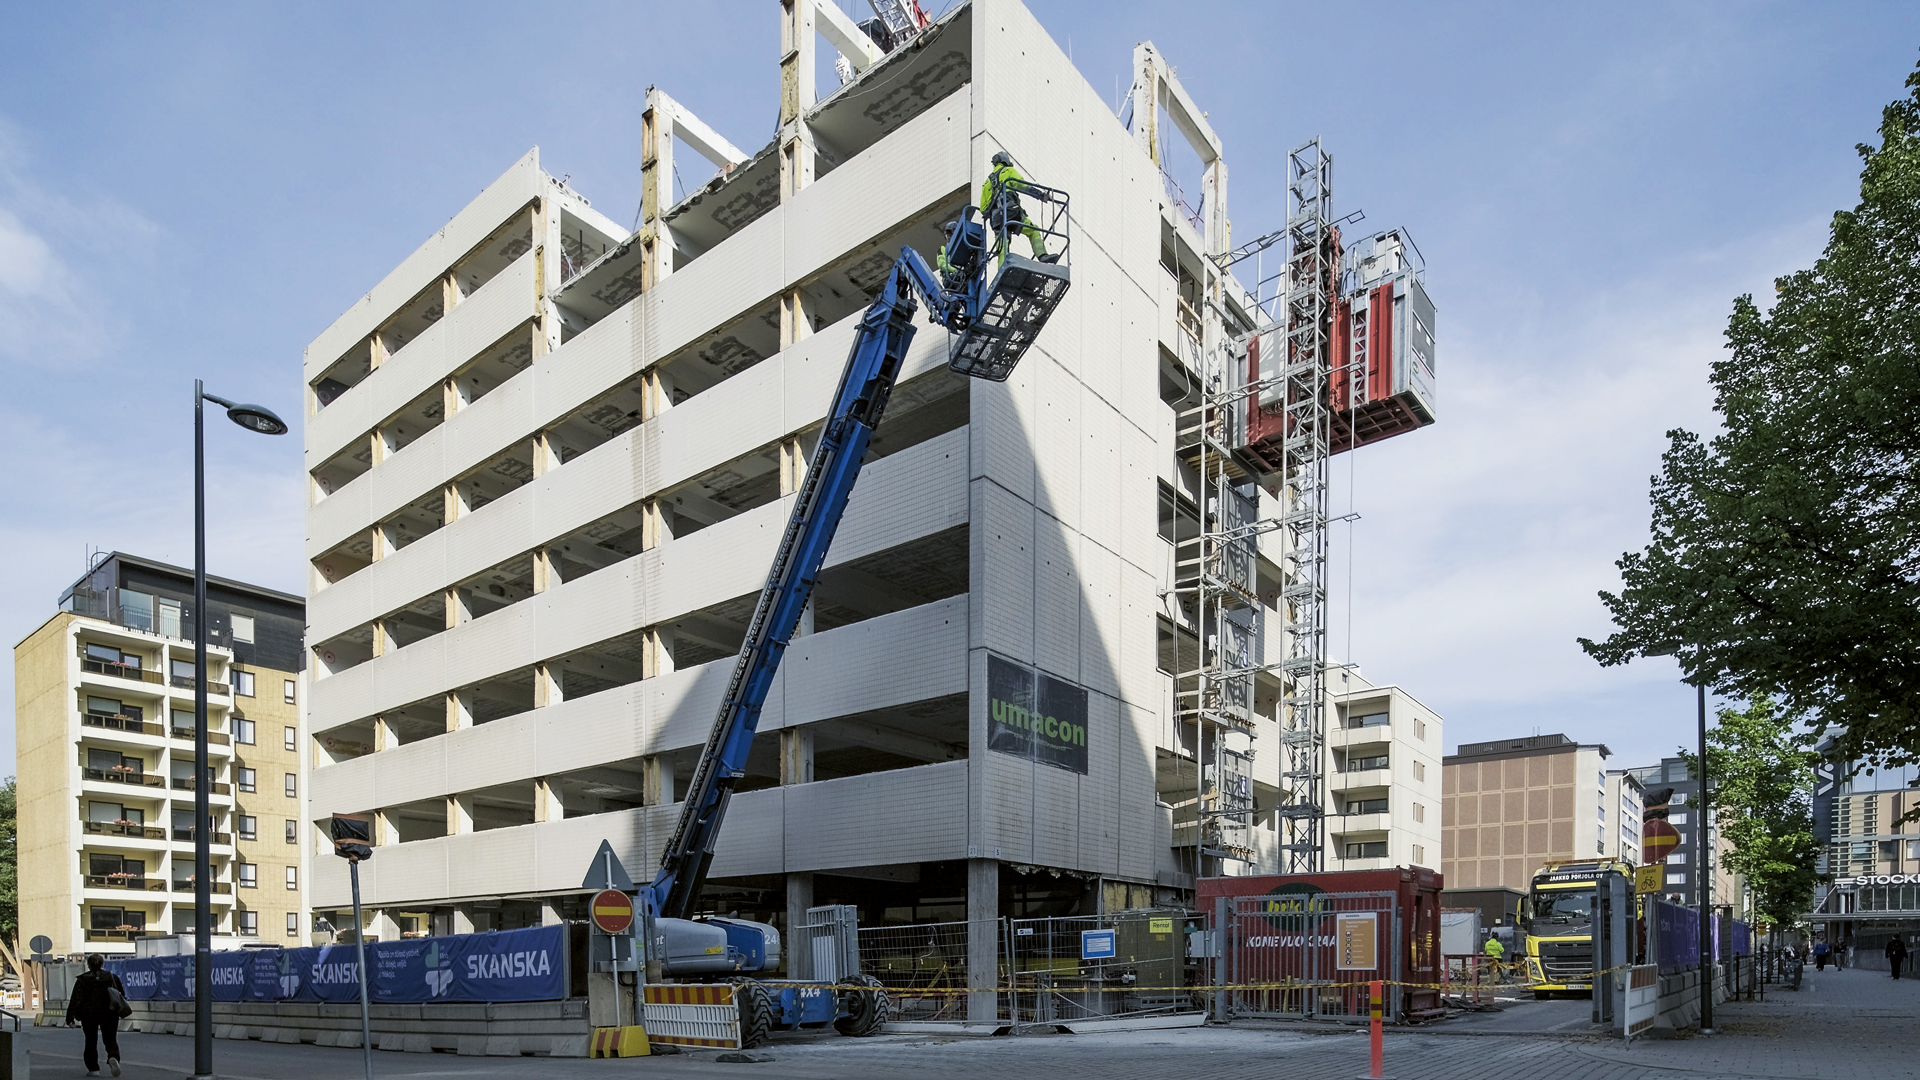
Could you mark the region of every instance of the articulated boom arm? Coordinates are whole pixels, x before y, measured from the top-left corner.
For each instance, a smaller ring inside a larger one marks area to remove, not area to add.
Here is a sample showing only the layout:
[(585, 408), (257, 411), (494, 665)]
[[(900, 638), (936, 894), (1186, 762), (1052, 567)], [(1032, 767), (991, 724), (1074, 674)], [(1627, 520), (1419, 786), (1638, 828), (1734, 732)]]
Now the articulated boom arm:
[(822, 433), (756, 608), (710, 737), (694, 773), (679, 823), (662, 855), (660, 871), (641, 897), (655, 916), (686, 918), (705, 878), (732, 791), (745, 770), (749, 751), (775, 672), (796, 629), (863, 464), (868, 445), (892, 391), (903, 357), (914, 337), (915, 291), (927, 298), (932, 319), (945, 324), (960, 298), (947, 292), (919, 253), (904, 247), (880, 294), (863, 318)]

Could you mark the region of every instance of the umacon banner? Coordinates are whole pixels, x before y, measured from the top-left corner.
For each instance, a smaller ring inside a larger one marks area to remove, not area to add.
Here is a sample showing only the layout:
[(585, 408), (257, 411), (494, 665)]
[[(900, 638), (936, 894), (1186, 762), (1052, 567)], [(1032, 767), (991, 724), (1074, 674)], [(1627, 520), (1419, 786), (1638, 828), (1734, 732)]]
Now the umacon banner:
[[(368, 943), (369, 997), (375, 1003), (558, 1001), (565, 996), (564, 966), (565, 926), (550, 926), (522, 930)], [(348, 944), (311, 948), (264, 948), (215, 953), (211, 962), (216, 1001), (291, 1001), (349, 1003), (358, 1002), (358, 969), (356, 949)], [(112, 960), (107, 966), (121, 976), (130, 1000), (190, 1000), (193, 995), (193, 958), (176, 956)]]
[(989, 749), (1084, 774), (1088, 772), (1087, 724), (1088, 691), (993, 655), (988, 655)]

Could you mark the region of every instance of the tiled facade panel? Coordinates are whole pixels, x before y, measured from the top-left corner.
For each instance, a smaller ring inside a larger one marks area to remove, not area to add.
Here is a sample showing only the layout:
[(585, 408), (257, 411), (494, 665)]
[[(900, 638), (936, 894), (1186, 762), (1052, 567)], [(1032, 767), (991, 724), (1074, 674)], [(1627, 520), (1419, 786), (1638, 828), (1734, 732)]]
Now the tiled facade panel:
[(422, 395), (437, 388), (447, 376), (536, 314), (535, 252), (528, 251), (392, 355), (381, 366), (308, 422), (306, 467), (315, 468)]
[(304, 379), (311, 382), (408, 300), (436, 282), (447, 268), (492, 233), (516, 211), (541, 195), (546, 181), (539, 168), (537, 148), (526, 153), (450, 221), (324, 331), (306, 349)]
[[(787, 811), (784, 820), (785, 870), (818, 870), (965, 858), (969, 842), (966, 814), (955, 812), (967, 797), (969, 762), (962, 760), (783, 788)], [(725, 862), (729, 873), (765, 873), (766, 862), (749, 865), (731, 860), (728, 853), (733, 827), (731, 815), (722, 831), (721, 852), (714, 861), (717, 873)]]

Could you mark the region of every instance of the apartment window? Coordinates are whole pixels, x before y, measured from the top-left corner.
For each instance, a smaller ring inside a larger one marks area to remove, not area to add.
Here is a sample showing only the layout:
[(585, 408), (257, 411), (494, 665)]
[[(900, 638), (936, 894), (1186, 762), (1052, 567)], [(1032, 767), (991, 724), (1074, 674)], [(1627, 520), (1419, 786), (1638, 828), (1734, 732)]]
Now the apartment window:
[(1920, 840), (1909, 840), (1907, 843), (1907, 858), (1911, 860), (1920, 860)]
[(257, 867), (251, 863), (239, 863), (236, 867), (236, 876), (240, 888), (257, 888)]
[(1371, 814), (1388, 812), (1388, 798), (1383, 798), (1349, 800), (1347, 804), (1347, 814)]
[(1670, 873), (1666, 875), (1666, 882), (1671, 885), (1684, 885), (1687, 881), (1686, 873)]
[(1604, 823), (1605, 817), (1605, 808), (1603, 806), (1598, 808), (1598, 820)]
[(1350, 859), (1373, 858), (1385, 858), (1388, 854), (1388, 844), (1385, 840), (1376, 842), (1351, 843), (1345, 844), (1345, 857)]
[(232, 672), (233, 691), (240, 696), (251, 697), (255, 696), (255, 673), (237, 670)]
[(297, 748), (297, 741), (296, 728), (291, 726), (283, 727), (283, 749), (294, 752)]
[(296, 703), (296, 680), (283, 680), (283, 698), (286, 703)]
[(1390, 723), (1390, 714), (1386, 712), (1382, 712), (1361, 716), (1349, 717), (1347, 725), (1349, 729), (1356, 729), (1369, 727), (1386, 726)]
[(238, 914), (238, 930), (241, 935), (248, 936), (258, 936), (258, 912), (244, 911)]
[(254, 721), (238, 718), (234, 719), (234, 740), (237, 744), (254, 745), (256, 741), (256, 730)]
[(1424, 805), (1420, 803), (1416, 802), (1412, 805), (1412, 814), (1414, 822), (1424, 822)]
[(143, 929), (145, 914), (137, 911), (129, 911), (122, 907), (108, 907), (95, 905), (89, 907), (89, 929), (96, 930)]
[(196, 663), (192, 660), (183, 660), (175, 659), (170, 661), (170, 675), (174, 685), (178, 687), (191, 687), (196, 674)]
[(298, 923), (298, 914), (295, 912), (287, 912), (285, 919), (285, 926), (286, 936), (291, 937), (298, 937), (299, 930)]
[(297, 775), (293, 773), (284, 774), (284, 783), (285, 795), (290, 798), (297, 798), (298, 792)]
[(257, 840), (257, 817), (250, 815), (238, 815), (237, 831), (241, 840)]
[(1670, 851), (1667, 857), (1667, 863), (1671, 865), (1684, 865), (1687, 861), (1687, 852), (1680, 850)]
[(1415, 761), (1413, 769), (1416, 782), (1424, 782), (1425, 778), (1425, 767), (1424, 762)]
[(230, 618), (233, 641), (239, 643), (254, 643), (254, 619), (250, 616), (233, 614)]
[(286, 888), (289, 890), (298, 890), (298, 871), (296, 866), (290, 865), (285, 868), (285, 876)]
[(1687, 824), (1689, 819), (1687, 813), (1677, 813), (1669, 811), (1668, 822), (1676, 827)]
[(238, 790), (243, 793), (254, 793), (256, 789), (256, 774), (254, 769), (245, 767), (236, 769)]
[(1879, 858), (1883, 861), (1892, 861), (1898, 858), (1898, 841), (1887, 840), (1879, 842)]
[(1389, 758), (1386, 754), (1368, 757), (1349, 757), (1347, 771), (1362, 771), (1388, 768)]
[(1412, 861), (1417, 865), (1425, 865), (1425, 858), (1424, 845), (1416, 844), (1412, 846)]
[(285, 842), (288, 844), (298, 844), (298, 824), (296, 820), (288, 819), (285, 822)]
[(1427, 727), (1426, 722), (1422, 719), (1416, 718), (1415, 723), (1415, 735), (1418, 740), (1425, 741), (1427, 737), (1426, 731)]

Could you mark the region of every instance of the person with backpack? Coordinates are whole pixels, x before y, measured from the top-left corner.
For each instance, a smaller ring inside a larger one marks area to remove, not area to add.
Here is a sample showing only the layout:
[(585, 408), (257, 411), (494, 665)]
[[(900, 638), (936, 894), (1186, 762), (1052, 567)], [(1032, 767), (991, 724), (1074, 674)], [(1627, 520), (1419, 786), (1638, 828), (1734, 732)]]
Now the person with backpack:
[(1817, 971), (1825, 971), (1831, 950), (1829, 945), (1823, 938), (1815, 942), (1812, 949)]
[(120, 1020), (132, 1013), (125, 997), (124, 986), (118, 976), (104, 969), (104, 956), (98, 953), (91, 953), (86, 956), (87, 970), (75, 978), (70, 994), (66, 1022), (69, 1027), (78, 1024), (83, 1027), (85, 1038), (83, 1061), (89, 1075), (97, 1075), (99, 1071), (98, 1043), (104, 1041), (109, 1072), (116, 1077), (121, 1075), (120, 1052), (117, 1040), (117, 1027)]

